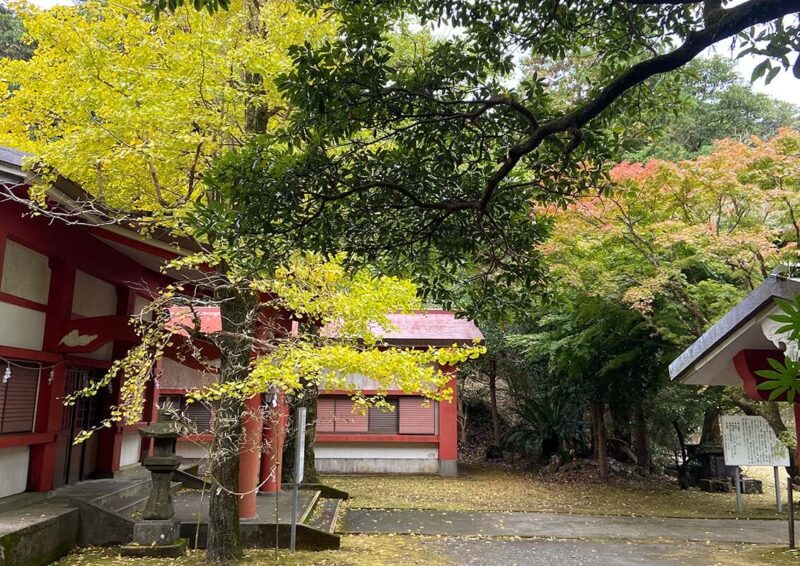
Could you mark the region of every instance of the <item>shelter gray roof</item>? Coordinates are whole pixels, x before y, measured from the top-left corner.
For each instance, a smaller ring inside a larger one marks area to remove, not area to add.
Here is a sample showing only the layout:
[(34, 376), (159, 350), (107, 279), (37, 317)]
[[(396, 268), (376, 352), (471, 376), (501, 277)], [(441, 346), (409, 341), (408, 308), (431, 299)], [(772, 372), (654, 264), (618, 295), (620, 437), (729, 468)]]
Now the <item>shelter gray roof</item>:
[(776, 347), (764, 336), (760, 323), (776, 309), (774, 302), (775, 297), (790, 299), (800, 292), (800, 279), (776, 275), (771, 275), (702, 335), (669, 365), (670, 379), (691, 384), (720, 385), (734, 385), (740, 383), (732, 362), (733, 356), (743, 349), (771, 349)]

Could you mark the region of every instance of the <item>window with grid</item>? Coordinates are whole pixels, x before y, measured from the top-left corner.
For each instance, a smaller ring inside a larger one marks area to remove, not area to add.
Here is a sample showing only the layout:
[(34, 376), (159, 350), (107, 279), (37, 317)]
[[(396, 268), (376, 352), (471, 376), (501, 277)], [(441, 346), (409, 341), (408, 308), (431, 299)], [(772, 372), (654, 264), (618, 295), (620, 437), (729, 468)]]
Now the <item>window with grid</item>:
[(316, 431), (323, 433), (363, 433), (386, 434), (418, 434), (433, 435), (437, 433), (436, 428), (437, 408), (435, 403), (416, 396), (393, 398), (387, 398), (387, 402), (394, 410), (370, 407), (365, 415), (353, 410), (354, 405), (352, 400), (346, 397), (330, 396), (323, 396), (318, 399)]
[[(86, 430), (99, 426), (102, 419), (101, 411), (102, 401), (106, 390), (100, 389), (96, 394), (77, 398), (74, 404), (67, 407), (63, 414), (62, 429), (72, 428)], [(90, 383), (102, 379), (103, 375), (102, 370), (97, 370), (70, 368), (66, 374), (64, 397), (71, 395), (87, 387)]]
[[(37, 403), (40, 368), (39, 364), (30, 364), (15, 361), (11, 363), (0, 361), (0, 433), (24, 433), (33, 431)], [(5, 383), (1, 380), (7, 373), (7, 369), (10, 369), (10, 378)]]
[(163, 421), (179, 419), (184, 419), (194, 426), (197, 434), (203, 434), (211, 432), (213, 423), (213, 413), (209, 407), (201, 403), (188, 403), (184, 395), (176, 394), (166, 394), (159, 396), (159, 403), (158, 420)]

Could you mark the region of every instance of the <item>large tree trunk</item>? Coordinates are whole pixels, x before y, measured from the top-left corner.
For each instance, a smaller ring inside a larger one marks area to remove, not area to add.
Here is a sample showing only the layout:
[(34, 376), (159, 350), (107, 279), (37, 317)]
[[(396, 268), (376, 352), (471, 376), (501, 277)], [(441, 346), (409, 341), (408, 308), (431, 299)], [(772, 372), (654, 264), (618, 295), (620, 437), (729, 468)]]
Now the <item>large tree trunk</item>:
[(490, 405), (493, 430), (493, 437), (494, 445), (499, 447), (501, 444), (501, 434), (497, 403), (497, 364), (496, 360), (492, 359), (489, 364), (489, 371), (488, 375), (489, 381)]
[(638, 465), (648, 470), (651, 470), (651, 460), (649, 448), (648, 433), (647, 423), (643, 407), (636, 408), (635, 415), (634, 449), (637, 459)]
[(715, 407), (705, 410), (700, 441), (700, 445), (721, 445), (721, 433), (719, 421), (721, 410)]
[[(215, 433), (210, 456), (210, 466), (212, 473), (212, 483), (210, 491), (207, 548), (207, 561), (211, 563), (225, 563), (240, 559), (243, 555), (239, 525), (238, 498), (235, 494), (238, 490), (240, 446), (243, 438), (243, 420), (244, 402), (234, 398), (225, 398), (218, 403), (215, 416)], [(250, 336), (252, 331), (251, 310), (254, 305), (254, 297), (245, 297), (236, 292), (222, 291), (217, 297), (220, 301), (220, 313), (225, 336), (219, 339), (221, 353), (220, 382), (242, 381), (248, 376), (252, 348), (250, 342), (240, 336)]]
[(678, 463), (676, 455), (676, 462), (678, 473), (679, 486), (683, 490), (688, 490), (690, 486), (687, 467), (688, 456), (684, 436), (677, 419), (675, 419), (672, 423), (678, 439), (681, 456), (681, 461)]
[(590, 406), (594, 435), (594, 455), (598, 465), (599, 476), (602, 481), (606, 481), (608, 477), (607, 437), (605, 422), (605, 407), (603, 402), (593, 402)]
[(459, 437), (461, 445), (464, 446), (467, 444), (467, 431), (468, 417), (461, 393), (462, 389), (461, 387), (458, 388), (457, 403), (457, 415), (459, 431)]

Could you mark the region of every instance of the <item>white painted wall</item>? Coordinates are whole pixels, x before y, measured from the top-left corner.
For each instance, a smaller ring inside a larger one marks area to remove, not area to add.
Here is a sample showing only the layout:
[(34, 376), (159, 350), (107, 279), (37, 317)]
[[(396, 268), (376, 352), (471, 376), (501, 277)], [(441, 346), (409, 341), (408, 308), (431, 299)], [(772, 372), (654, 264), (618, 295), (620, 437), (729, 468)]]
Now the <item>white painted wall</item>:
[(117, 306), (117, 294), (116, 289), (113, 285), (80, 271), (76, 271), (75, 285), (73, 296), (72, 313), (84, 317), (91, 317), (115, 315)]
[(0, 301), (0, 345), (12, 347), (25, 348), (35, 350), (41, 350), (45, 325), (45, 313)]
[[(145, 308), (149, 306), (152, 301), (146, 298), (139, 295), (134, 296), (134, 305), (133, 314), (138, 316)], [(144, 317), (145, 320), (152, 321), (152, 312), (147, 312)]]
[(182, 440), (177, 441), (176, 454), (187, 460), (200, 460), (208, 457), (208, 446), (204, 443), (199, 443), (191, 441)]
[(139, 463), (141, 444), (141, 437), (137, 431), (123, 433), (120, 455), (120, 466), (124, 466)]
[(29, 459), (29, 446), (20, 446), (0, 449), (0, 479), (0, 497), (4, 497), (26, 491)]
[(438, 460), (438, 445), (434, 444), (399, 443), (376, 443), (355, 442), (351, 443), (315, 443), (315, 458), (322, 459), (427, 459)]
[(6, 240), (0, 291), (42, 304), (47, 304), (51, 274), (48, 257), (10, 240)]
[(215, 374), (207, 373), (190, 368), (171, 359), (167, 358), (162, 358), (162, 374), (158, 381), (161, 389), (188, 389), (202, 387), (214, 383), (218, 377)]

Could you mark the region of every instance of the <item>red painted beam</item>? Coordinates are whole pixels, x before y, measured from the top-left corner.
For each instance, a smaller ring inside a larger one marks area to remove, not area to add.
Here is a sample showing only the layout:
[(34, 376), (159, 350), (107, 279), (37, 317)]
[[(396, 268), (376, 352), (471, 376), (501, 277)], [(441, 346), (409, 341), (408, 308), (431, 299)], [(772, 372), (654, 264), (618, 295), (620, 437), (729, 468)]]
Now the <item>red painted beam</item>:
[[(90, 317), (61, 321), (58, 332), (62, 335), (58, 345), (58, 352), (75, 354), (92, 352), (112, 341), (135, 343), (139, 341), (134, 329), (130, 324), (129, 315), (112, 315), (108, 316)], [(84, 337), (96, 336), (93, 340), (84, 345), (69, 346), (63, 343), (64, 337), (75, 332)]]
[(8, 434), (0, 435), (0, 448), (6, 448), (10, 447), (38, 445), (54, 442), (55, 438), (55, 433), (51, 432), (45, 432), (41, 433)]
[[(47, 312), (47, 305), (43, 304), (27, 299), (13, 295), (0, 291), (0, 301), (15, 305), (21, 307), (42, 312)], [(0, 257), (0, 261), (2, 261), (2, 257)]]
[(52, 364), (60, 362), (64, 360), (64, 356), (54, 352), (39, 351), (22, 348), (4, 346), (0, 346), (0, 357), (25, 361), (41, 362), (48, 364)]

